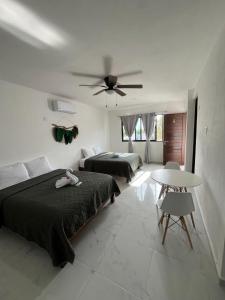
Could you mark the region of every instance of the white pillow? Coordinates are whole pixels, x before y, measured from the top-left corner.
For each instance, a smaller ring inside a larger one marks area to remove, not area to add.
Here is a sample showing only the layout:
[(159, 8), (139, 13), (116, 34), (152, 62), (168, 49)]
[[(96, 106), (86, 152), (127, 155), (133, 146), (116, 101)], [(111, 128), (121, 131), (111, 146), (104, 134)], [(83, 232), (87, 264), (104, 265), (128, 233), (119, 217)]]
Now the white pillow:
[(31, 178), (47, 173), (53, 170), (49, 163), (46, 157), (42, 156), (44, 157), (40, 157), (25, 163), (25, 165), (27, 169), (28, 173)]
[(100, 146), (96, 146), (92, 148), (94, 149), (93, 150), (96, 155), (102, 153), (103, 152)]
[(23, 163), (19, 163), (19, 162), (14, 164), (1, 167), (0, 168), (0, 189), (2, 189), (21, 182), (29, 179), (29, 176), (27, 170), (24, 165)]
[(95, 155), (94, 151), (90, 148), (82, 148), (81, 151), (85, 159), (87, 157), (94, 156)]

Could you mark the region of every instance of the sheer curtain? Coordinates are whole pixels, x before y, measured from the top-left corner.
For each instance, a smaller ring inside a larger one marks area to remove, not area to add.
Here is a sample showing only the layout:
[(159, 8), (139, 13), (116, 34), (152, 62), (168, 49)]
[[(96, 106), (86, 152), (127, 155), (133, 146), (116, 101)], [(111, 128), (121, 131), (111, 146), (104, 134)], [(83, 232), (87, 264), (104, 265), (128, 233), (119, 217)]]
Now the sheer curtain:
[(128, 148), (128, 152), (131, 153), (133, 152), (133, 146), (131, 138), (134, 132), (137, 121), (139, 116), (137, 115), (131, 115), (129, 116), (121, 116), (121, 120), (123, 124), (125, 131), (126, 135), (129, 137)]
[(151, 160), (150, 149), (150, 138), (153, 133), (155, 122), (155, 114), (153, 113), (145, 113), (147, 114), (142, 114), (142, 120), (144, 129), (146, 136), (145, 154), (145, 156), (144, 161), (149, 164)]

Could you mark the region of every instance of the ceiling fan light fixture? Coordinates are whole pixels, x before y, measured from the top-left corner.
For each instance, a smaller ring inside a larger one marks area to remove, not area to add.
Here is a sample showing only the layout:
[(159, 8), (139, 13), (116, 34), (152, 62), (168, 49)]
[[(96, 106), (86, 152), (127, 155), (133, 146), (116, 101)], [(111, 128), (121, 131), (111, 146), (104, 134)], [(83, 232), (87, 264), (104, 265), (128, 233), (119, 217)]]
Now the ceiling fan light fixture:
[(106, 89), (106, 91), (105, 89), (106, 93), (110, 95), (113, 94), (114, 90), (113, 92), (113, 89)]

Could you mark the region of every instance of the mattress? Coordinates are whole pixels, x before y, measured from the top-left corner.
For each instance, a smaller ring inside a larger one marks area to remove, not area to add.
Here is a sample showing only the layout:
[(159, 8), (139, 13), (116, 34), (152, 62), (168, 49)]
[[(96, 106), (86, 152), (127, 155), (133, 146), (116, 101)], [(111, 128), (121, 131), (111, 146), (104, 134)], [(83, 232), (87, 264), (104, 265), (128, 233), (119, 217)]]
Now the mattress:
[(85, 161), (88, 157), (87, 158), (83, 158), (81, 159), (79, 164), (80, 168), (84, 168), (84, 165)]

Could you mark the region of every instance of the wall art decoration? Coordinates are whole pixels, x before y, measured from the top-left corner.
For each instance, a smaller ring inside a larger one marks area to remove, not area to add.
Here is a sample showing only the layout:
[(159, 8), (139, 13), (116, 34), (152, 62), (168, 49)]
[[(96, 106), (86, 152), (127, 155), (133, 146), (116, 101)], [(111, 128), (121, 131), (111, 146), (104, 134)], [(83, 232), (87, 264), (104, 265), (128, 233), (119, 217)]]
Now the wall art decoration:
[(77, 125), (74, 125), (69, 127), (61, 126), (56, 124), (52, 124), (53, 128), (53, 135), (56, 142), (64, 142), (67, 146), (67, 144), (71, 144), (74, 139), (76, 139), (79, 133), (79, 131)]

